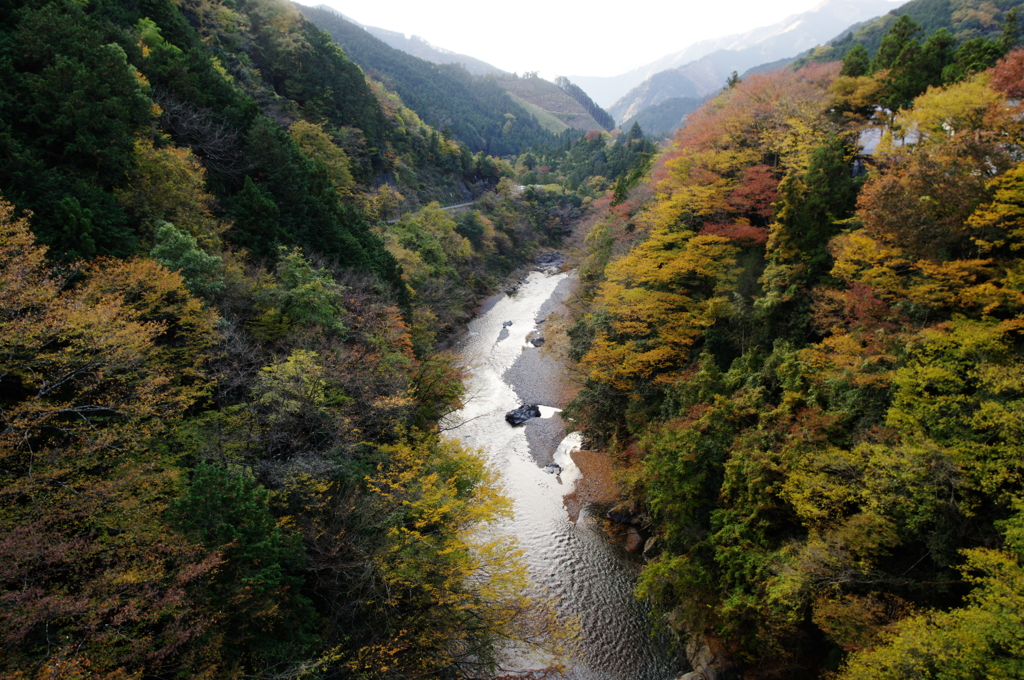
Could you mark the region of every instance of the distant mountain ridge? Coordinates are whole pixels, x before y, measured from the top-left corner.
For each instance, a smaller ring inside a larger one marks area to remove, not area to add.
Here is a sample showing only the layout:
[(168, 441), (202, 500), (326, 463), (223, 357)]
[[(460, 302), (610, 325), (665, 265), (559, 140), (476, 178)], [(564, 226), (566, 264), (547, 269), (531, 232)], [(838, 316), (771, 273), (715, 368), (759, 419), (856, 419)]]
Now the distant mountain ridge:
[[(315, 7), (301, 7), (303, 14), (321, 28), (328, 31), (349, 57), (363, 68), (372, 78), (380, 80), (401, 96), (406, 105), (439, 129), (447, 129), (472, 149), (498, 155), (517, 152), (523, 144), (551, 142), (549, 135), (558, 135), (569, 129), (589, 130), (605, 128), (580, 101), (555, 84), (529, 73), (519, 76), (490, 67), (484, 75), (469, 73), (460, 54), (435, 48), (416, 36), (408, 41), (402, 33), (360, 25), (326, 4)], [(410, 48), (427, 46), (436, 55), (448, 55), (459, 60), (440, 63), (415, 55), (397, 46), (403, 44)], [(597, 108), (597, 112), (610, 120), (607, 113)]]
[(473, 75), (459, 64), (435, 64), (390, 46), (335, 10), (299, 5), (300, 12), (321, 30), (328, 32), (334, 42), (341, 46), (347, 57), (360, 66), (365, 73), (398, 94), (405, 105), (414, 111), (426, 122), (445, 134), (451, 134), (474, 151), (496, 156), (504, 156), (519, 153), (524, 148), (553, 141), (552, 133), (538, 121), (530, 110), (513, 99), (497, 80), (494, 74), (484, 77)]
[(460, 64), (465, 67), (467, 71), (476, 75), (485, 75), (489, 73), (506, 74), (507, 72), (477, 58), (435, 46), (416, 34), (408, 37), (403, 33), (382, 28), (365, 25), (327, 5), (321, 4), (315, 8), (336, 13), (347, 21), (360, 27), (389, 46), (421, 59), (438, 64)]
[[(693, 66), (694, 95), (682, 93), (666, 96), (658, 102), (671, 97), (702, 96), (722, 85), (732, 69), (742, 72), (759, 64), (797, 55), (822, 43), (852, 25), (884, 14), (899, 6), (900, 2), (885, 0), (824, 0), (820, 5), (807, 12), (790, 16), (777, 23), (745, 32), (697, 42), (646, 65), (614, 77), (568, 76), (620, 122), (640, 111), (627, 105), (620, 106), (619, 101), (631, 90), (658, 73), (687, 66), (705, 59), (703, 63)], [(687, 87), (678, 80), (673, 87), (683, 93)], [(643, 104), (647, 107), (658, 101)], [(729, 64), (720, 66), (720, 60)]]

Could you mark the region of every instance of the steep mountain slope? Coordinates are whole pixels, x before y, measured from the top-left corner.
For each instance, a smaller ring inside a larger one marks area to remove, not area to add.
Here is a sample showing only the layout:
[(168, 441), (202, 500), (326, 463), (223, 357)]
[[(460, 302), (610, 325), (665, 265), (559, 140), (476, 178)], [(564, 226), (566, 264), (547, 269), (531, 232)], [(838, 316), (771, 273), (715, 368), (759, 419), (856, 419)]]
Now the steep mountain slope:
[(428, 123), (451, 134), (474, 150), (497, 156), (513, 154), (534, 144), (552, 142), (552, 136), (524, 107), (512, 100), (493, 77), (476, 77), (459, 65), (431, 63), (391, 47), (334, 11), (317, 8), (301, 7), (301, 12), (320, 29), (327, 31), (348, 57), (360, 66), (373, 78), (381, 81), (400, 95), (404, 102)]
[[(690, 67), (664, 71), (656, 74), (633, 89), (609, 108), (609, 112), (618, 120), (626, 120), (635, 117), (640, 111), (669, 99), (686, 98), (693, 99), (708, 91), (720, 88), (724, 83), (725, 78), (719, 76), (717, 65), (706, 58)], [(725, 52), (724, 56), (732, 56)]]
[(559, 76), (554, 80), (558, 87), (575, 100), (606, 130), (611, 130), (616, 127), (614, 119), (602, 108), (595, 103), (584, 90), (564, 76)]
[[(485, 75), (491, 72), (501, 74), (505, 72), (484, 61), (471, 56), (462, 54), (433, 45), (421, 37), (416, 35), (408, 37), (403, 33), (378, 27), (370, 26), (361, 23), (348, 16), (341, 14), (346, 20), (362, 28), (388, 45), (392, 47), (429, 62), (440, 64), (460, 64), (468, 71), (476, 75)], [(315, 6), (319, 9), (336, 12), (333, 8), (323, 4)]]
[[(350, 201), (342, 200), (282, 125), (309, 115), (354, 148), (365, 149), (362, 162), (344, 163), (360, 182), (386, 169), (385, 151), (399, 139), (359, 70), (289, 4), (241, 1), (234, 10), (219, 6), (197, 16), (195, 26), (169, 2), (155, 2), (142, 9), (109, 2), (87, 13), (62, 5), (9, 8), (0, 13), (7, 31), (0, 45), (4, 74), (0, 81), (0, 143), (6, 154), (0, 166), (0, 194), (34, 214), (34, 228), (53, 253), (68, 257), (127, 256), (152, 245), (156, 219), (177, 223), (184, 219), (199, 239), (214, 239), (211, 217), (181, 217), (156, 211), (151, 197), (129, 198), (142, 185), (166, 202), (174, 201), (158, 183), (192, 173), (201, 161), (209, 175), (211, 194), (236, 222), (225, 238), (261, 257), (276, 252), (276, 245), (303, 245), (329, 254), (348, 266), (371, 269), (396, 282), (395, 262), (369, 230), (364, 214)], [(160, 153), (170, 141), (188, 150), (187, 172)], [(147, 142), (143, 132), (158, 128), (168, 134)], [(219, 10), (219, 20), (203, 23)]]
[[(691, 637), (690, 649), (713, 648), (728, 659), (711, 666), (745, 678), (864, 679), (1022, 677), (1024, 646), (1005, 644), (1024, 627), (1024, 508), (1018, 500), (1024, 477), (1020, 461), (1021, 381), (1006, 377), (1024, 368), (1019, 329), (1024, 299), (1009, 273), (1020, 271), (1024, 141), (1020, 124), (1024, 50), (1012, 51), (989, 72), (960, 78), (949, 38), (942, 51), (921, 45), (901, 18), (882, 42), (875, 68), (869, 74), (840, 76), (837, 62), (748, 77), (693, 115), (652, 171), (653, 181), (595, 220), (582, 266), (580, 300), (590, 300), (570, 332), (584, 385), (565, 411), (592, 440), (606, 442), (634, 466), (622, 476), (636, 485), (635, 502), (619, 506), (648, 525), (661, 554), (644, 566), (637, 592), (650, 599), (662, 621)], [(917, 132), (916, 142), (881, 153), (867, 174), (852, 173), (860, 126), (870, 125), (876, 109), (901, 90), (914, 100), (890, 118), (891, 129)]]
[[(559, 124), (551, 123), (551, 132), (559, 133), (567, 129), (591, 130), (604, 128), (581, 104), (555, 84), (539, 77), (535, 74), (527, 74), (523, 77), (507, 76), (497, 80), (498, 84), (519, 100), (536, 107), (554, 119)], [(556, 129), (560, 123), (562, 129)]]
[[(712, 62), (703, 64), (698, 70), (709, 73), (704, 76), (695, 73), (693, 77), (697, 83), (705, 83), (712, 79), (718, 87), (725, 78), (717, 79), (720, 73), (727, 75), (733, 70), (743, 71), (758, 64), (796, 55), (819, 44), (829, 36), (833, 36), (851, 25), (886, 13), (899, 4), (884, 0), (826, 0), (809, 12), (790, 16), (778, 23), (746, 32), (697, 42), (679, 51), (671, 53), (654, 62), (614, 77), (570, 76), (572, 80), (585, 89), (595, 100), (619, 120), (623, 120), (609, 108), (628, 92), (659, 72), (681, 67), (713, 54), (720, 54)], [(723, 52), (741, 52), (735, 59)], [(718, 66), (718, 59), (729, 63)], [(705, 89), (701, 94), (713, 91)]]
[(863, 44), (871, 55), (877, 51), (883, 37), (899, 16), (907, 15), (921, 27), (923, 36), (928, 37), (944, 27), (951, 32), (958, 44), (976, 37), (995, 38), (999, 36), (1005, 15), (1011, 8), (1024, 4), (1019, 0), (1006, 0), (996, 3), (979, 0), (912, 0), (886, 14), (860, 26), (853, 26), (843, 31), (827, 43), (817, 48), (801, 61), (827, 62), (841, 59), (855, 44)]

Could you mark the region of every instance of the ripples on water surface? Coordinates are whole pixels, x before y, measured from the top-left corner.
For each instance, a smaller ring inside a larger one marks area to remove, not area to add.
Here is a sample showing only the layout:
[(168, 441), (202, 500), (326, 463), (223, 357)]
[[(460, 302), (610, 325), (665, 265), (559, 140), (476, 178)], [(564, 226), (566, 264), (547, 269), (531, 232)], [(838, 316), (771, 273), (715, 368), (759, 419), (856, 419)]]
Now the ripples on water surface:
[[(549, 312), (568, 293), (574, 273), (550, 275), (535, 271), (513, 296), (503, 296), (472, 322), (459, 350), (472, 362), (472, 373), (467, 382), (467, 407), (452, 420), (463, 423), (450, 432), (470, 446), (481, 447), (501, 474), (506, 494), (514, 500), (515, 516), (506, 529), (516, 536), (525, 554), (531, 578), (539, 593), (559, 599), (559, 615), (567, 621), (578, 619), (582, 629), (577, 658), (563, 660), (567, 670), (562, 677), (577, 680), (670, 680), (681, 672), (667, 652), (667, 642), (651, 640), (646, 609), (631, 596), (638, 568), (619, 547), (608, 543), (594, 519), (583, 512), (576, 525), (570, 521), (561, 500), (578, 474), (565, 450), (555, 451), (564, 436), (564, 426), (555, 409), (542, 409), (542, 418), (514, 428), (505, 423), (504, 414), (525, 402), (549, 405), (557, 398), (550, 365), (527, 353), (540, 352), (525, 342), (528, 335)], [(564, 470), (559, 477), (544, 471), (542, 467), (556, 461)]]

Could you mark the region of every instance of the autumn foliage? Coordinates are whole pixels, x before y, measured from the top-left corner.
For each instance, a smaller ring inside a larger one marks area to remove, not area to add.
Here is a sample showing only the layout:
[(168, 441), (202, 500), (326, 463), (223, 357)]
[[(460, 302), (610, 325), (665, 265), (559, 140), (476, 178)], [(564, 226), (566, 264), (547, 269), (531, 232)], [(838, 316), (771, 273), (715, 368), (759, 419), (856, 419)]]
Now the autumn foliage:
[[(636, 461), (627, 481), (651, 514), (663, 554), (645, 566), (638, 589), (676, 629), (715, 638), (735, 664), (758, 677), (820, 677), (825, 667), (838, 668), (838, 677), (1011, 677), (1024, 655), (1013, 633), (1024, 610), (1019, 529), (1024, 470), (1019, 462), (1022, 341), (1020, 152), (1024, 146), (1016, 93), (1021, 52), (1013, 52), (989, 72), (930, 89), (886, 120), (862, 118), (831, 67), (750, 77), (693, 114), (654, 170), (656, 196), (617, 224), (614, 217), (592, 227), (593, 246), (608, 244), (604, 259), (591, 258), (590, 308), (571, 333), (586, 381), (570, 410), (591, 432)], [(866, 128), (883, 137), (874, 156), (859, 155), (856, 137)], [(614, 249), (637, 225), (644, 225), (627, 252)]]
[(550, 632), (548, 608), (521, 597), (524, 575), (506, 540), (477, 541), (473, 533), (507, 513), (507, 504), (478, 455), (438, 436), (436, 422), (462, 402), (461, 369), (449, 352), (418, 360), (400, 311), (368, 292), (366, 280), (346, 279), (311, 263), (300, 250), (283, 249), (271, 270), (230, 259), (223, 266), (222, 316), (188, 292), (181, 275), (150, 259), (99, 260), (56, 268), (11, 204), (0, 202), (0, 335), (3, 346), (0, 445), (0, 573), (5, 672), (32, 678), (74, 673), (89, 677), (267, 674), (271, 668), (340, 670), (377, 675), (391, 668), (451, 676), (468, 667), (493, 667), (497, 640), (514, 638), (544, 643)]
[[(476, 299), (541, 247), (555, 245), (580, 211), (582, 197), (558, 188), (515, 195), (510, 162), (468, 149), (497, 144), (513, 152), (529, 141), (555, 140), (527, 116), (489, 80), (474, 84), (425, 69), (470, 96), (445, 99), (471, 106), (476, 122), (433, 128), (385, 84), (373, 81), (294, 6), (277, 0), (126, 3), (18, 0), (0, 6), (0, 559), (0, 675), (17, 678), (478, 677), (493, 672), (509, 639), (551, 646), (551, 607), (521, 595), (525, 575), (514, 546), (495, 526), (508, 507), (478, 454), (441, 436), (438, 421), (462, 405), (464, 365), (438, 343), (471, 316)], [(654, 148), (637, 132), (607, 164), (613, 181)], [(605, 140), (579, 143), (585, 161), (602, 155)], [(439, 207), (468, 201), (475, 207), (455, 215)]]
[(161, 516), (181, 479), (173, 458), (153, 455), (146, 449), (211, 388), (201, 368), (215, 340), (215, 315), (188, 294), (179, 276), (150, 261), (99, 261), (83, 269), (76, 285), (52, 270), (23, 219), (15, 219), (13, 206), (0, 203), (0, 262), (4, 390), (1, 447), (4, 474), (2, 488), (4, 624), (8, 668), (26, 667), (35, 650), (45, 649), (51, 663), (72, 652), (103, 670), (127, 664), (156, 668), (211, 667), (216, 663), (197, 642), (217, 618), (198, 604), (188, 590), (217, 568), (219, 560), (165, 525)]

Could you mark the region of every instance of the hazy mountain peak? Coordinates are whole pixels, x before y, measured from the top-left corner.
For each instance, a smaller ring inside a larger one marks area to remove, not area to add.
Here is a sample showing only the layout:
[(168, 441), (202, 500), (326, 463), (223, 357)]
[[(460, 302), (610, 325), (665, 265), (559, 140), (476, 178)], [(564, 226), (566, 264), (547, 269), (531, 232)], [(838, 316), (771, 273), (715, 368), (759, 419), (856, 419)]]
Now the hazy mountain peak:
[[(879, 0), (825, 0), (807, 12), (788, 16), (778, 22), (741, 33), (702, 40), (672, 52), (651, 63), (615, 77), (568, 76), (579, 85), (600, 105), (606, 108), (614, 115), (618, 100), (630, 90), (660, 72), (685, 66), (719, 51), (745, 52), (751, 59), (739, 59), (740, 66), (732, 66), (715, 86), (720, 86), (731, 70), (743, 71), (756, 65), (795, 56), (801, 52), (823, 43), (851, 25), (886, 13), (900, 6), (901, 1)], [(704, 70), (718, 78), (716, 69), (709, 70), (706, 64)], [(696, 90), (699, 94), (708, 88), (698, 83)]]

